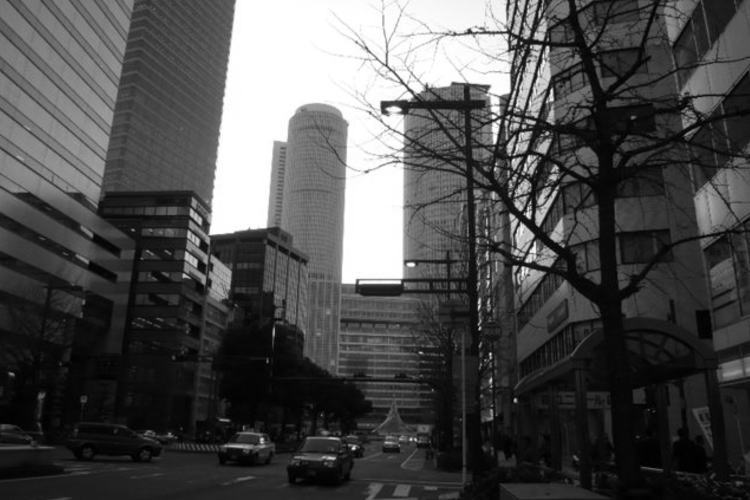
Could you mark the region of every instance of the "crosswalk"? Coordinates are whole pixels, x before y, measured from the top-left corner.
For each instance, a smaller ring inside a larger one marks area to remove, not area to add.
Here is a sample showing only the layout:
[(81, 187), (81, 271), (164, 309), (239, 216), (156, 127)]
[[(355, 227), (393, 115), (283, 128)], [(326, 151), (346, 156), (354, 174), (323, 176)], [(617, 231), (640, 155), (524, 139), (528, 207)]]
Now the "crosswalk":
[(393, 484), (374, 482), (370, 482), (367, 487), (366, 496), (364, 500), (437, 500), (450, 500), (459, 498), (459, 491), (456, 489), (448, 489), (444, 487), (431, 485), (397, 484)]

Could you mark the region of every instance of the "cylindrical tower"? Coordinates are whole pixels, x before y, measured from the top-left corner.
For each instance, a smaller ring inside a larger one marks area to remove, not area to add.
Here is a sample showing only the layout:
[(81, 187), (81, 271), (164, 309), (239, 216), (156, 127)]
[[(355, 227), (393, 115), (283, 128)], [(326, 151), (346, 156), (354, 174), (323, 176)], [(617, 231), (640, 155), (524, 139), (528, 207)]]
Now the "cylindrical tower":
[(283, 196), (282, 227), (292, 234), (296, 246), (309, 256), (309, 320), (305, 333), (305, 355), (332, 373), (336, 373), (340, 307), (344, 222), (347, 124), (338, 108), (323, 104), (309, 104), (299, 107), (289, 122), (287, 146), (287, 160)]

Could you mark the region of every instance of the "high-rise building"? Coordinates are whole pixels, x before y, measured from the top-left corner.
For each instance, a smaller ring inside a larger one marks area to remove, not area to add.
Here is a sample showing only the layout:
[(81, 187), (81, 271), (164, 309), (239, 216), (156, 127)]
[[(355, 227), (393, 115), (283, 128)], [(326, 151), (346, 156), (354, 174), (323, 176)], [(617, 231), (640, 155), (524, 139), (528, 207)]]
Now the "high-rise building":
[(207, 2), (202, 0), (167, 1), (135, 0), (107, 156), (107, 167), (104, 179), (104, 191), (193, 191), (210, 206), (213, 192), (219, 132), (234, 11), (234, 0), (219, 0)]
[[(408, 424), (430, 424), (434, 421), (432, 388), (425, 384), (404, 382), (408, 379), (413, 380), (425, 375), (422, 364), (426, 347), (419, 344), (419, 336), (415, 330), (419, 325), (419, 299), (412, 297), (364, 297), (355, 293), (354, 285), (342, 284), (341, 325), (339, 347), (338, 374), (342, 376), (370, 377), (379, 381), (357, 383), (358, 387), (372, 404), (372, 412), (359, 421), (358, 427), (372, 429), (385, 419), (394, 402), (400, 414)], [(382, 381), (391, 378), (392, 382)]]
[[(14, 407), (13, 396), (27, 390), (39, 391), (43, 425), (69, 422), (80, 415), (79, 395), (85, 394), (102, 417), (112, 416), (116, 358), (121, 346), (133, 249), (133, 240), (96, 214), (105, 167), (105, 158), (133, 1), (69, 3), (27, 0), (3, 2), (0, 12), (0, 78), (2, 89), (0, 103), (0, 355), (0, 419), (29, 424), (30, 409)], [(33, 360), (42, 357), (48, 362), (26, 377)], [(64, 386), (77, 396), (71, 401), (62, 399)], [(8, 385), (7, 372), (16, 374), (13, 386)], [(30, 337), (36, 347), (29, 351)]]
[(270, 179), (269, 202), (267, 227), (281, 227), (282, 219), (283, 201), (284, 179), (286, 168), (286, 163), (287, 143), (280, 141), (274, 141), (273, 148), (271, 177)]
[(336, 373), (343, 246), (347, 137), (348, 125), (340, 111), (330, 105), (320, 104), (308, 104), (298, 108), (289, 123), (287, 143), (287, 156), (283, 195), (282, 227), (292, 235), (297, 246), (309, 256), (309, 319), (305, 334), (305, 354), (320, 366), (332, 373)]
[[(464, 140), (464, 127), (463, 110), (436, 111), (444, 128), (440, 126), (428, 111), (415, 109), (406, 114), (404, 126), (406, 136), (414, 139), (414, 143), (404, 145), (404, 217), (403, 238), (404, 260), (437, 260), (446, 258), (447, 252), (451, 252), (450, 258), (457, 259), (466, 253), (466, 240), (461, 237), (461, 218), (466, 200), (466, 177), (457, 171), (466, 163), (458, 153)], [(426, 101), (460, 101), (464, 99), (464, 86), (469, 84), (471, 99), (488, 101), (487, 110), (472, 110), (471, 133), (475, 162), (486, 161), (489, 155), (487, 145), (493, 144), (490, 120), (481, 118), (489, 116), (489, 85), (454, 83), (447, 87), (431, 88), (422, 92), (419, 97)], [(446, 268), (428, 264), (406, 269), (405, 278), (445, 277)], [(466, 267), (454, 266), (455, 273)], [(446, 167), (448, 161), (452, 161), (455, 165)], [(415, 148), (414, 144), (427, 145)]]

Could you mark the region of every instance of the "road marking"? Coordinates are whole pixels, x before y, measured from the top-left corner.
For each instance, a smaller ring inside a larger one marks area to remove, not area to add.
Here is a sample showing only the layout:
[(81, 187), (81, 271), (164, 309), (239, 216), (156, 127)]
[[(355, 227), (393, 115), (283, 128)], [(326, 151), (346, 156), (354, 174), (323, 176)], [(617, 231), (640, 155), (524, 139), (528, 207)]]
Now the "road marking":
[(165, 474), (163, 473), (152, 473), (150, 474), (136, 475), (130, 476), (130, 479), (139, 479), (157, 477), (162, 476)]
[(400, 484), (395, 487), (393, 495), (396, 497), (407, 497), (412, 486), (408, 485)]
[(238, 477), (226, 482), (220, 483), (221, 486), (227, 486), (250, 480), (255, 479), (255, 476), (245, 476), (243, 477)]
[(377, 495), (382, 489), (384, 485), (381, 483), (370, 483), (368, 486), (368, 495), (366, 499), (367, 500), (374, 500)]

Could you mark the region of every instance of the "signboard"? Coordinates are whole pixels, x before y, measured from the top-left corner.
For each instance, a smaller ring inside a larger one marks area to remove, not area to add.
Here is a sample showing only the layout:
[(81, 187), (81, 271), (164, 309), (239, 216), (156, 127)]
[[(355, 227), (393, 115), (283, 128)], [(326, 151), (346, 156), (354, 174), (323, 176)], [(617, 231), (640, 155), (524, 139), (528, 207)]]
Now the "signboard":
[[(610, 393), (606, 391), (589, 391), (587, 394), (587, 409), (607, 409), (611, 407), (611, 402)], [(575, 409), (575, 391), (561, 391), (556, 393), (557, 405), (559, 409)], [(540, 409), (545, 409), (549, 408), (549, 395), (545, 393), (540, 395), (536, 401), (536, 407)]]
[(713, 441), (711, 428), (711, 424), (710, 413), (708, 407), (699, 407), (697, 408), (693, 408), (692, 411), (693, 415), (697, 421), (706, 440), (713, 450)]

